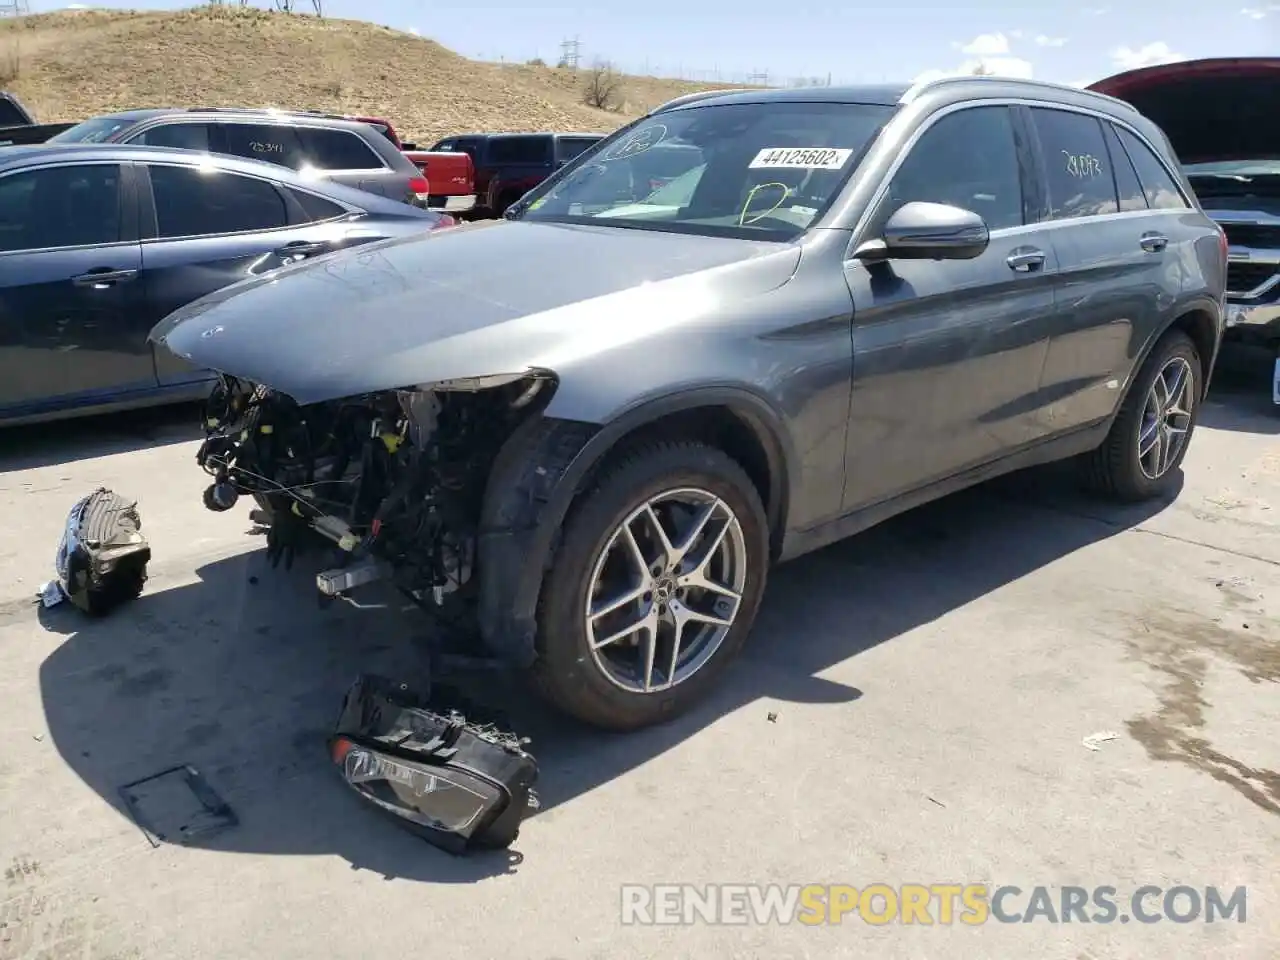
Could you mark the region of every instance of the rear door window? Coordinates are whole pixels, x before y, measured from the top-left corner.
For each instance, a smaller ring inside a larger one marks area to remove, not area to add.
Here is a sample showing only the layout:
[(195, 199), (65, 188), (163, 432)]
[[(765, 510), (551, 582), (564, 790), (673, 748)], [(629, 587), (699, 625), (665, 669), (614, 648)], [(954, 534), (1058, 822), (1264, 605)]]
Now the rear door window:
[(1111, 214), (1119, 211), (1116, 186), (1100, 120), (1092, 116), (1063, 110), (1036, 107), (1029, 110), (1039, 139), (1046, 173), (1051, 219), (1058, 220)]
[(489, 162), (496, 164), (526, 164), (533, 165), (551, 162), (551, 143), (549, 137), (535, 136), (526, 137), (493, 137), (489, 143)]
[(282, 124), (226, 123), (222, 125), (226, 141), (223, 152), (238, 156), (270, 162), (298, 170), (301, 165), (299, 144), (293, 127)]
[(1117, 127), (1117, 132), (1142, 184), (1148, 205), (1153, 209), (1188, 209), (1189, 205), (1183, 197), (1173, 177), (1150, 149), (1138, 137), (1123, 127)]
[(153, 127), (130, 139), (130, 143), (152, 146), (182, 148), (208, 152), (212, 149), (210, 138), (210, 126), (206, 123), (172, 123)]
[(0, 178), (0, 251), (8, 251), (81, 246), (112, 243), (120, 241), (120, 167), (115, 164), (88, 164), (51, 167), (14, 173)]
[(346, 130), (306, 127), (301, 127), (296, 130), (304, 163), (320, 170), (334, 171), (384, 169), (385, 165), (382, 160), (366, 142), (354, 133)]
[(562, 137), (557, 140), (557, 161), (561, 163), (568, 163), (599, 142), (599, 138), (586, 138)]
[(164, 165), (149, 165), (157, 218), (158, 236), (165, 239), (281, 229), (288, 225), (288, 212), (283, 198), (271, 182), (223, 171)]

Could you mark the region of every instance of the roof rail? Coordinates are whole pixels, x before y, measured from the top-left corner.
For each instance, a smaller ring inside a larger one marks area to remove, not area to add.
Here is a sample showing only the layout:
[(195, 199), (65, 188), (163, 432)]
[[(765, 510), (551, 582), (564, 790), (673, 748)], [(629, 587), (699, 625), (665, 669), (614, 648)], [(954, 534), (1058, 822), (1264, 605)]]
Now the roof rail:
[(904, 105), (913, 102), (927, 91), (943, 86), (975, 82), (1001, 82), (1036, 88), (1048, 91), (1068, 92), (1102, 99), (1131, 111), (1135, 110), (1132, 104), (1118, 98), (1091, 90), (1065, 84), (1035, 79), (963, 74), (933, 78), (915, 83), (900, 98), (899, 103)]
[[(650, 115), (658, 113), (675, 107), (702, 100), (743, 91), (737, 89), (730, 88), (695, 92), (674, 98), (651, 110)], [(751, 88), (741, 88), (745, 90)]]

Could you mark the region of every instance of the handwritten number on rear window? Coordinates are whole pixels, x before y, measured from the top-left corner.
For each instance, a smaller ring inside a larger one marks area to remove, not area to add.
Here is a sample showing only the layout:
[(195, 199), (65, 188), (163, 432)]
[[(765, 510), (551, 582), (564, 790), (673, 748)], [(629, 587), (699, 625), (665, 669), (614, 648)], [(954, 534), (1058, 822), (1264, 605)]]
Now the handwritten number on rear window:
[(278, 143), (263, 142), (257, 141), (250, 141), (249, 146), (254, 152), (261, 153), (274, 153), (283, 154), (283, 145)]
[(1073, 154), (1063, 149), (1062, 153), (1065, 163), (1065, 169), (1069, 176), (1079, 179), (1089, 179), (1102, 175), (1103, 171), (1100, 160), (1091, 154)]

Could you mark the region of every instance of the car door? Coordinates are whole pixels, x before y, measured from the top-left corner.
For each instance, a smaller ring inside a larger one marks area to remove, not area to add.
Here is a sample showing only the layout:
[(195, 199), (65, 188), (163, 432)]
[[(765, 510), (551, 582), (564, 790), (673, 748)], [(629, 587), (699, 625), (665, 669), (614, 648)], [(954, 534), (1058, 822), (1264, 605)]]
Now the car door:
[[(265, 178), (195, 165), (150, 162), (136, 165), (143, 175), (141, 266), (147, 329), (181, 306), (230, 283), (267, 272), (297, 258), (330, 251), (342, 245), (345, 233), (339, 222), (350, 210), (318, 196), (308, 214), (286, 189)], [(156, 350), (156, 375), (164, 386), (206, 379), (209, 374), (164, 350)], [(327, 210), (332, 214), (326, 223), (316, 219)]]
[(5, 415), (105, 399), (110, 395), (148, 390), (156, 386), (147, 335), (150, 328), (141, 315), (137, 278), (140, 264), (135, 197), (127, 188), (121, 165), (115, 162), (54, 164), (9, 172), (0, 177), (0, 411)]
[(1053, 322), (1057, 263), (1042, 227), (1028, 222), (1035, 207), (1034, 165), (1025, 130), (1010, 106), (985, 104), (937, 114), (914, 138), (877, 202), (860, 240), (873, 240), (892, 212), (909, 201), (952, 204), (981, 214), (989, 227), (990, 240), (985, 252), (971, 260), (891, 260), (878, 263), (846, 262), (845, 274), (853, 299), (853, 377), (847, 455), (846, 510), (869, 506), (991, 460), (1035, 439), (1035, 396)]
[(1136, 174), (1106, 121), (1093, 114), (1055, 107), (1026, 107), (1035, 137), (1047, 195), (1041, 216), (1059, 263), (1059, 325), (1049, 347), (1041, 383), (1043, 430), (1056, 435), (1089, 425), (1110, 415), (1119, 403), (1127, 373), (1142, 344), (1157, 329), (1163, 310), (1180, 295), (1179, 258), (1195, 254), (1188, 249), (1194, 238), (1171, 242), (1179, 233), (1175, 218), (1152, 215), (1143, 196), (1135, 196)]

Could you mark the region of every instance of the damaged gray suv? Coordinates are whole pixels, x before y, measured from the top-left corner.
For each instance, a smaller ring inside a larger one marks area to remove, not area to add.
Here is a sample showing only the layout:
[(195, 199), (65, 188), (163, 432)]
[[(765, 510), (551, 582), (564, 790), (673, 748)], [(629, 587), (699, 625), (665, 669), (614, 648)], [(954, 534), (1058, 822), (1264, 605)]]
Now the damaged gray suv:
[[(375, 579), (387, 579), (450, 626), (451, 646), (524, 666), (553, 703), (589, 724), (633, 730), (669, 717), (700, 698), (739, 651), (751, 628), (771, 567), (949, 492), (1031, 464), (1076, 457), (1091, 485), (1123, 501), (1159, 497), (1173, 490), (1221, 342), (1226, 255), (1223, 233), (1199, 208), (1160, 130), (1127, 105), (1101, 95), (1031, 81), (953, 78), (915, 87), (723, 92), (686, 96), (619, 130), (530, 192), (500, 219), (321, 257), (221, 290), (169, 316), (151, 334), (181, 358), (222, 375), (209, 401), (200, 464), (214, 477), (204, 503), (221, 510), (251, 495), (276, 553), (323, 542), (343, 559), (318, 577), (318, 590), (331, 598)], [(657, 148), (681, 165), (655, 184), (642, 161)]]

